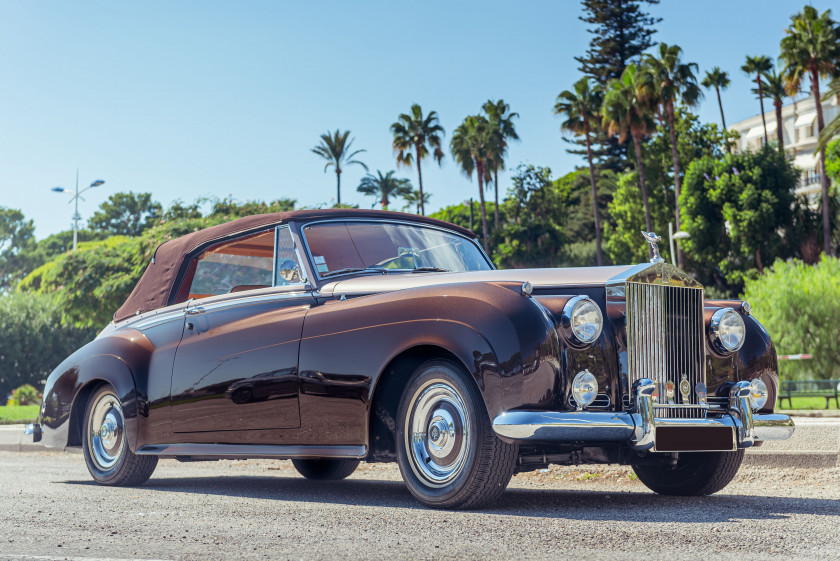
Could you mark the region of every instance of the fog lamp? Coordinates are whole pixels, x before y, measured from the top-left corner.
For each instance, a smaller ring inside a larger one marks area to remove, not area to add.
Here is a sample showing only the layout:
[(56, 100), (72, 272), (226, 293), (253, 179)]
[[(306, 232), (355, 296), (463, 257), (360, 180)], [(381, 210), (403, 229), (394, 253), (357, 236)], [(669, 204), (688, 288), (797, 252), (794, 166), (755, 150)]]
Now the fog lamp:
[(573, 381), (572, 388), (573, 397), (579, 409), (585, 407), (593, 403), (598, 393), (598, 384), (594, 375), (589, 370), (583, 370), (576, 375)]
[(755, 411), (760, 410), (766, 404), (768, 397), (768, 389), (765, 383), (759, 378), (752, 380), (749, 387), (750, 392), (749, 399), (751, 408)]

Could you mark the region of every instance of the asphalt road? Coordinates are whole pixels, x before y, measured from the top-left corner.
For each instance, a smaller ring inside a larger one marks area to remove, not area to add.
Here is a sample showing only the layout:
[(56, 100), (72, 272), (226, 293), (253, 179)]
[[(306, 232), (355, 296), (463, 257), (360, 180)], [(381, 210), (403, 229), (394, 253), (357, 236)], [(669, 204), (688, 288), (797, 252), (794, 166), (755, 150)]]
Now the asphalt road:
[(840, 468), (806, 469), (745, 466), (728, 489), (712, 497), (676, 498), (653, 495), (625, 469), (618, 467), (559, 468), (516, 476), (499, 503), (489, 510), (473, 512), (436, 511), (420, 507), (404, 488), (395, 465), (363, 465), (349, 480), (319, 484), (299, 478), (289, 462), (255, 460), (191, 463), (163, 460), (151, 480), (141, 488), (107, 488), (92, 483), (80, 455), (52, 452), (20, 453), (0, 452), (0, 560), (63, 559), (388, 559), (572, 559), (623, 559), (641, 554), (653, 559), (698, 559), (719, 556), (729, 559), (840, 559)]

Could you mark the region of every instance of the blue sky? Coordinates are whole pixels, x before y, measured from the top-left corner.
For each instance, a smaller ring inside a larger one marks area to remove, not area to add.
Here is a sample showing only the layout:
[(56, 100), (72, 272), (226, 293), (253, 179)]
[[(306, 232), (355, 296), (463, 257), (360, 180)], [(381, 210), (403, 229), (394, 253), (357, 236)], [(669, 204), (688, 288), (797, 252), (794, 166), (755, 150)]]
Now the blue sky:
[[(72, 211), (64, 195), (49, 192), (56, 184), (72, 188), (78, 166), (82, 186), (102, 177), (107, 184), (89, 192), (79, 211), (86, 219), (111, 192), (148, 191), (160, 202), (232, 195), (239, 200), (292, 197), (302, 205), (329, 204), (335, 196), (335, 177), (310, 150), (324, 131), (349, 128), (371, 171), (395, 169), (389, 125), (414, 102), (438, 112), (447, 134), (488, 99), (505, 99), (520, 116), (517, 125), (521, 141), (510, 146), (509, 169), (521, 162), (549, 166), (557, 176), (583, 163), (577, 156), (568, 155), (552, 110), (556, 95), (580, 77), (573, 57), (584, 52), (589, 42), (578, 1), (522, 2), (235, 2), (181, 1), (112, 2), (6, 1), (0, 4), (0, 206), (18, 208), (35, 221), (37, 238), (69, 227)], [(729, 124), (759, 112), (749, 81), (739, 70), (746, 54), (777, 55), (784, 28), (800, 2), (758, 0), (693, 2), (665, 0), (649, 12), (663, 19), (654, 39), (683, 46), (686, 60), (698, 62), (702, 71), (716, 65), (730, 72), (732, 83), (723, 100)], [(432, 193), (430, 211), (477, 196), (477, 186), (460, 173), (447, 151), (443, 167), (424, 165), (424, 188)], [(365, 171), (353, 165), (342, 175), (342, 199), (369, 208), (373, 200), (354, 191)], [(698, 107), (702, 119), (720, 122), (713, 92)], [(398, 173), (416, 182), (416, 172), (402, 168)], [(813, 3), (821, 12), (830, 6), (823, 1)], [(504, 189), (510, 184), (506, 174), (500, 182)]]

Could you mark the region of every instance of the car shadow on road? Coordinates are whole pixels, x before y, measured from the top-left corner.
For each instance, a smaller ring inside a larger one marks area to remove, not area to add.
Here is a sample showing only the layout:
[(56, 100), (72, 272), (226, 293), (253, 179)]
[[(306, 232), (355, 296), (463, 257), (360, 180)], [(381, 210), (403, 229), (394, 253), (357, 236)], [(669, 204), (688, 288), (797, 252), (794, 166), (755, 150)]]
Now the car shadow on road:
[[(797, 514), (840, 516), (840, 501), (823, 499), (722, 494), (702, 497), (676, 497), (662, 496), (649, 492), (608, 492), (581, 490), (511, 488), (507, 490), (492, 507), (473, 512), (499, 515), (582, 520), (650, 522), (673, 522), (678, 511), (680, 523), (726, 522), (736, 520), (765, 520), (784, 519)], [(255, 499), (410, 509), (425, 509), (410, 494), (401, 482), (357, 479), (324, 482), (295, 478), (240, 476), (221, 477), (154, 478), (134, 491), (144, 490), (171, 493), (191, 493)], [(66, 481), (67, 484), (96, 485), (91, 481)]]

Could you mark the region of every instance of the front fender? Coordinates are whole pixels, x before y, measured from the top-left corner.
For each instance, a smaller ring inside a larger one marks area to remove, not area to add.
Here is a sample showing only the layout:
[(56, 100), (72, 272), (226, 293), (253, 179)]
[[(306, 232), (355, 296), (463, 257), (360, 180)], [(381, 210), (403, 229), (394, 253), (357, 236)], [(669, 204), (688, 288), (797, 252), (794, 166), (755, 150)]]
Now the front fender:
[(87, 400), (92, 389), (102, 383), (111, 384), (120, 400), (126, 424), (125, 431), (130, 450), (135, 450), (139, 416), (147, 409), (146, 399), (138, 390), (137, 379), (129, 364), (140, 366), (139, 371), (144, 372), (142, 365), (147, 363), (151, 345), (142, 334), (134, 330), (122, 330), (103, 338), (95, 340), (77, 351), (60, 364), (49, 376), (45, 387), (42, 408), (39, 418), (43, 434), (42, 441), (48, 447), (61, 448), (81, 445), (83, 418)]

